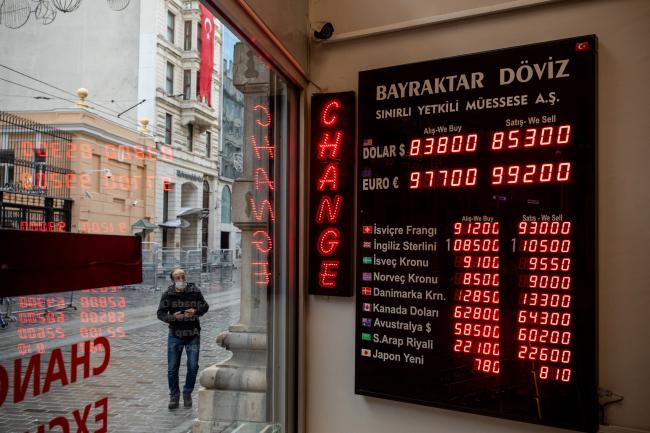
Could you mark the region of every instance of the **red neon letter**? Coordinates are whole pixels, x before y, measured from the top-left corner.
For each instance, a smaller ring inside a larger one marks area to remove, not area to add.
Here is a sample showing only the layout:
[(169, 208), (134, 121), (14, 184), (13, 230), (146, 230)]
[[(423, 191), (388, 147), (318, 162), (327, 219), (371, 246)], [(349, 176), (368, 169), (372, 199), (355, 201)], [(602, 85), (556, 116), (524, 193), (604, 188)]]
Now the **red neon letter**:
[(321, 255), (325, 256), (329, 256), (333, 254), (336, 250), (340, 242), (340, 231), (334, 228), (329, 228), (322, 231), (318, 239), (317, 244), (318, 251)]
[[(270, 180), (268, 174), (264, 168), (258, 167), (255, 171), (255, 190), (259, 190), (260, 185), (263, 184), (267, 185), (270, 191), (274, 191), (274, 181)], [(263, 177), (263, 180), (260, 180), (260, 173)]]
[(330, 260), (326, 260), (321, 262), (321, 270), (319, 273), (319, 285), (324, 288), (331, 288), (335, 287), (336, 283), (335, 278), (336, 280), (337, 272), (329, 272), (332, 270), (336, 270), (339, 266), (339, 261)]
[(257, 159), (262, 159), (261, 155), (260, 150), (264, 150), (267, 151), (270, 159), (274, 159), (274, 147), (269, 141), (269, 137), (264, 137), (265, 146), (258, 146), (255, 137), (251, 135), (250, 140), (253, 146), (255, 153)]
[(252, 197), (249, 202), (251, 209), (253, 215), (257, 221), (262, 221), (264, 214), (264, 210), (267, 209), (269, 217), (271, 222), (275, 222), (274, 212), (269, 200), (267, 199), (263, 200), (259, 209), (258, 210), (254, 199)]
[[(272, 248), (272, 240), (267, 231), (261, 230), (257, 230), (252, 235), (253, 239), (251, 242), (256, 248), (260, 252), (265, 254), (270, 252)], [(255, 240), (255, 236), (261, 237), (262, 240)], [(263, 248), (262, 245), (267, 245)]]
[(329, 196), (322, 196), (318, 208), (316, 216), (316, 223), (323, 223), (325, 218), (325, 214), (327, 214), (327, 219), (329, 223), (335, 223), (337, 222), (343, 198), (341, 195), (336, 195), (333, 203)]
[(341, 102), (338, 100), (331, 100), (326, 104), (322, 110), (321, 115), (321, 124), (326, 127), (332, 127), (336, 123), (337, 119), (337, 115), (329, 115), (329, 110), (339, 109), (341, 106)]
[(267, 262), (253, 262), (250, 264), (261, 267), (260, 272), (256, 272), (253, 274), (262, 278), (255, 281), (256, 284), (265, 285), (269, 285), (270, 281), (271, 274), (268, 269), (269, 263)]
[(172, 147), (170, 146), (164, 146), (164, 145), (160, 147), (161, 155), (162, 160), (173, 160), (173, 154)]
[(262, 123), (260, 119), (256, 119), (255, 122), (260, 126), (266, 128), (270, 126), (271, 124), (271, 116), (268, 107), (259, 104), (254, 106), (253, 110), (254, 112), (260, 110), (262, 111), (266, 118), (266, 123)]
[[(344, 134), (340, 131), (335, 131), (334, 141), (330, 141), (330, 132), (324, 132), (323, 137), (321, 141), (318, 145), (318, 159), (324, 160), (328, 157), (332, 159), (336, 159), (339, 155), (340, 145)], [(326, 155), (329, 153), (329, 156)]]
[(331, 184), (330, 188), (333, 192), (338, 190), (338, 168), (336, 164), (330, 163), (326, 167), (322, 175), (318, 180), (318, 191), (324, 191), (326, 185)]

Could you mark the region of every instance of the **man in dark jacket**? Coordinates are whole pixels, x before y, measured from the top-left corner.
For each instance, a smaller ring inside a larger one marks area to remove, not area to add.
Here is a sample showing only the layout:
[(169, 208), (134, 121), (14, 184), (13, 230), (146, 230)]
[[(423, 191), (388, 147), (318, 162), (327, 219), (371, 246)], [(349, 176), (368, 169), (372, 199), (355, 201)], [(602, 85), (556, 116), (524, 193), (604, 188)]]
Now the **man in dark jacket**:
[(185, 272), (181, 269), (175, 269), (170, 273), (170, 277), (173, 282), (163, 294), (157, 312), (157, 318), (169, 324), (168, 347), (168, 382), (170, 393), (169, 409), (178, 409), (180, 396), (179, 381), (179, 370), (183, 347), (187, 355), (187, 375), (183, 389), (184, 407), (192, 407), (191, 394), (194, 388), (198, 371), (198, 364), (200, 345), (200, 326), (199, 317), (205, 314), (209, 307), (198, 287), (192, 283), (187, 283)]

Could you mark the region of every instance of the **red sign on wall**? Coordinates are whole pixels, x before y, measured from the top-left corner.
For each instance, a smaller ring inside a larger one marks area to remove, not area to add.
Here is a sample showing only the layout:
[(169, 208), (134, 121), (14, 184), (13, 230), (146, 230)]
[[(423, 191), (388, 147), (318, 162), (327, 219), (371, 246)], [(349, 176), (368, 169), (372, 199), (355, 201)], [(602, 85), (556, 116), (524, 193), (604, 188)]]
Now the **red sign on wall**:
[(353, 222), (355, 135), (355, 92), (343, 92), (342, 93), (316, 94), (312, 96), (311, 105), (310, 179), (309, 279), (309, 293), (317, 295), (338, 296), (351, 296), (353, 284), (352, 275)]

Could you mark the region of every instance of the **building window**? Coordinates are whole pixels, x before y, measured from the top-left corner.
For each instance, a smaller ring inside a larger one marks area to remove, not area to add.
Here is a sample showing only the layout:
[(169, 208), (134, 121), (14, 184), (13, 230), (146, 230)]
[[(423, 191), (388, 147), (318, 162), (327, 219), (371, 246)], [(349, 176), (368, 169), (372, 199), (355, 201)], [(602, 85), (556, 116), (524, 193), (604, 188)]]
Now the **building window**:
[(197, 24), (197, 49), (199, 52), (200, 53), (202, 49), (202, 38), (201, 40), (202, 32), (202, 27), (200, 22), (198, 23)]
[(8, 184), (12, 184), (14, 177), (14, 150), (0, 150), (0, 187), (4, 187)]
[(206, 153), (208, 158), (212, 157), (211, 156), (211, 144), (212, 146), (211, 139), (211, 133), (212, 132), (208, 131), (206, 133)]
[(192, 22), (190, 21), (185, 21), (184, 24), (184, 50), (188, 51), (191, 50)]
[(183, 99), (185, 100), (189, 100), (191, 95), (191, 70), (187, 69), (185, 69), (183, 75)]
[(231, 194), (229, 186), (225, 186), (222, 192), (221, 205), (221, 223), (231, 223)]
[(168, 11), (167, 16), (167, 38), (169, 42), (173, 44), (174, 43), (175, 27), (175, 15), (170, 11)]
[(196, 78), (196, 98), (200, 103), (201, 98), (200, 97), (200, 71), (197, 71)]
[[(170, 183), (163, 186), (163, 216), (162, 214), (163, 223), (169, 221), (169, 213), (170, 193), (174, 186), (174, 184)], [(166, 228), (162, 228), (162, 247), (168, 247), (168, 237), (170, 229)]]
[[(163, 192), (163, 222), (168, 221), (169, 209), (169, 191), (165, 190)], [(166, 188), (169, 189), (169, 188), (170, 187)]]
[(188, 123), (188, 149), (190, 152), (193, 151), (194, 130), (193, 126), (194, 125), (190, 123), (189, 125)]
[(222, 231), (221, 234), (221, 241), (220, 243), (221, 249), (226, 250), (230, 249), (230, 241), (229, 243), (230, 237), (230, 232)]
[(173, 96), (173, 84), (174, 66), (171, 62), (167, 62), (166, 69), (166, 91), (169, 96)]
[(170, 145), (172, 144), (172, 115), (167, 113), (165, 119), (165, 144)]

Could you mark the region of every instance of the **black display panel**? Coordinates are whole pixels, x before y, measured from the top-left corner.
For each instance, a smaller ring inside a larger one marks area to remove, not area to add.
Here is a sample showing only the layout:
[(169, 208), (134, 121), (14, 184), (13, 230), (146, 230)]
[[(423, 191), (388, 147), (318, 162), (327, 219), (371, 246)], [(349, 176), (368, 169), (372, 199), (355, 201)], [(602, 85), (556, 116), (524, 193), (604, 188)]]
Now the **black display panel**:
[(595, 35), (362, 72), (359, 76), (358, 220), (355, 382), (356, 393), (589, 432), (597, 430), (596, 359), (596, 43)]

